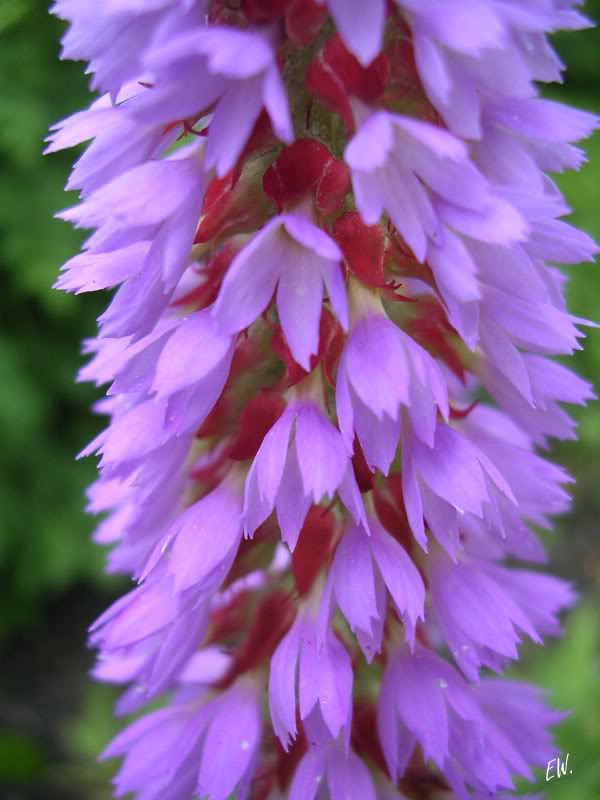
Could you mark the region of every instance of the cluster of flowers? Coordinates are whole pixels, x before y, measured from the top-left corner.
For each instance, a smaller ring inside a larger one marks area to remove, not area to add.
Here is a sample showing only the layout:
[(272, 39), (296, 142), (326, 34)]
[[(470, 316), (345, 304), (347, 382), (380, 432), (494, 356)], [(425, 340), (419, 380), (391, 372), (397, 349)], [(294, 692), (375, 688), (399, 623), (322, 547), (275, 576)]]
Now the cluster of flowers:
[[(83, 453), (100, 453), (100, 477), (89, 491), (89, 511), (106, 512), (94, 538), (112, 546), (107, 568), (139, 583), (93, 625), (91, 639), (101, 654), (94, 674), (101, 680), (129, 685), (116, 710), (126, 715), (161, 697), (159, 708), (141, 716), (110, 744), (105, 757), (123, 756), (115, 791), (147, 800), (274, 798), (352, 800), (501, 796), (554, 754), (548, 726), (559, 718), (535, 688), (490, 676), (518, 657), (518, 644), (559, 633), (557, 613), (575, 601), (571, 586), (534, 568), (546, 555), (533, 529), (568, 508), (567, 473), (538, 454), (551, 437), (572, 438), (575, 426), (560, 403), (582, 404), (593, 395), (588, 384), (548, 357), (573, 353), (586, 323), (564, 309), (562, 272), (551, 264), (591, 260), (596, 248), (587, 236), (560, 219), (569, 210), (548, 173), (581, 166), (584, 153), (571, 143), (591, 133), (595, 117), (539, 97), (535, 82), (560, 81), (562, 65), (545, 34), (589, 24), (568, 0), (55, 0), (54, 12), (69, 22), (62, 56), (87, 61), (98, 101), (53, 128), (48, 152), (93, 140), (74, 166), (67, 188), (79, 190), (82, 201), (59, 216), (92, 231), (81, 253), (65, 264), (57, 286), (76, 293), (118, 287), (85, 351), (92, 355), (80, 378), (111, 386), (97, 408), (111, 423)], [(507, 558), (530, 562), (529, 568), (507, 567)]]

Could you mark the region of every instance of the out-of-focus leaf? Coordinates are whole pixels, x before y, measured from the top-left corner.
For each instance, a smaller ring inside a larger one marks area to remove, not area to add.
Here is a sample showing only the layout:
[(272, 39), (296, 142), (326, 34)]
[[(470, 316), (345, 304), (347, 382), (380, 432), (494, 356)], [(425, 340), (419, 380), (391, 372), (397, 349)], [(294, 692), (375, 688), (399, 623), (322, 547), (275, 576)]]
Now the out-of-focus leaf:
[(8, 731), (0, 731), (0, 785), (24, 783), (30, 783), (38, 780), (42, 774), (47, 761), (47, 757), (36, 740), (28, 736), (18, 734)]
[[(557, 731), (558, 755), (569, 754), (568, 772), (566, 776), (547, 781), (545, 772), (539, 775), (535, 790), (544, 793), (545, 800), (598, 800), (600, 796), (600, 703), (600, 622), (597, 605), (589, 603), (581, 606), (570, 618), (564, 638), (538, 651), (531, 667), (523, 677), (548, 689), (552, 706), (571, 712), (559, 725)], [(552, 767), (549, 774), (556, 774), (556, 768)], [(526, 790), (534, 792), (529, 785)]]

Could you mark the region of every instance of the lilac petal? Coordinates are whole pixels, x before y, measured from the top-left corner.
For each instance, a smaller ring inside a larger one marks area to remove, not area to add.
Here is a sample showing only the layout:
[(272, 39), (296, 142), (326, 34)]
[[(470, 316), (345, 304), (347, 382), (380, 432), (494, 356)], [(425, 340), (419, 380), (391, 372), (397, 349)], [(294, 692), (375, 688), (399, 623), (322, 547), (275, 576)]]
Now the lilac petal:
[(283, 269), (279, 282), (277, 293), (277, 309), (281, 325), (288, 345), (293, 357), (306, 371), (310, 371), (310, 358), (318, 352), (319, 342), (319, 323), (321, 314), (323, 295), (323, 287), (319, 267), (319, 259), (309, 251), (300, 249), (293, 256), (293, 260)]
[(461, 545), (458, 524), (458, 513), (456, 508), (445, 500), (439, 497), (426, 486), (421, 485), (421, 495), (423, 503), (424, 515), (428, 526), (435, 539), (441, 544), (452, 560), (456, 561)]
[(525, 240), (528, 230), (527, 222), (514, 206), (500, 198), (493, 197), (479, 213), (470, 210), (466, 210), (441, 199), (436, 201), (435, 207), (438, 214), (445, 222), (467, 236), (477, 240), (504, 245)]
[(188, 47), (190, 52), (198, 52), (207, 56), (209, 70), (214, 73), (237, 79), (247, 79), (267, 69), (273, 60), (273, 52), (266, 38), (258, 32), (240, 30), (226, 26), (193, 31), (185, 35), (185, 45), (182, 40), (176, 45), (179, 54)]
[(367, 535), (356, 526), (349, 526), (337, 547), (331, 570), (336, 601), (353, 631), (358, 628), (370, 635), (372, 628), (372, 620), (378, 618), (375, 588), (375, 580)]
[(281, 219), (288, 234), (299, 244), (316, 255), (323, 259), (331, 261), (338, 262), (342, 260), (342, 254), (337, 244), (320, 228), (305, 217), (298, 214), (285, 214)]
[(313, 502), (318, 503), (325, 496), (333, 496), (344, 475), (348, 459), (340, 433), (323, 415), (316, 407), (306, 404), (300, 408), (296, 418), (296, 432), (295, 445), (305, 493), (312, 496)]
[(296, 676), (299, 653), (301, 632), (301, 623), (297, 621), (279, 644), (271, 660), (269, 676), (269, 707), (274, 730), (287, 753), (290, 741), (297, 736), (296, 717)]
[(357, 208), (364, 223), (368, 225), (375, 225), (380, 223), (382, 215), (385, 209), (385, 200), (382, 190), (382, 184), (377, 170), (370, 172), (362, 172), (355, 169), (352, 173), (352, 186)]
[(263, 98), (264, 104), (273, 125), (273, 129), (279, 138), (287, 143), (293, 141), (293, 128), (290, 113), (288, 106), (288, 99), (276, 64), (268, 68), (264, 79), (263, 92)]
[(181, 207), (177, 213), (164, 222), (154, 238), (145, 267), (150, 271), (157, 262), (157, 270), (160, 274), (166, 291), (172, 292), (176, 286), (189, 263), (192, 245), (200, 214), (204, 188), (204, 184), (200, 184), (197, 189)]
[(62, 274), (56, 283), (54, 288), (80, 293), (111, 288), (136, 275), (142, 269), (150, 247), (150, 242), (141, 241), (119, 250), (106, 253), (83, 253), (69, 260), (61, 269)]
[(184, 512), (172, 530), (175, 536), (167, 567), (167, 573), (173, 576), (175, 593), (179, 593), (201, 582), (216, 568), (223, 562), (232, 549), (237, 547), (241, 538), (241, 504), (239, 498), (225, 485), (221, 485)]
[(146, 734), (151, 733), (156, 729), (163, 729), (166, 734), (171, 727), (178, 732), (180, 727), (175, 725), (176, 710), (172, 708), (164, 708), (149, 713), (132, 723), (115, 737), (99, 758), (103, 760), (126, 754), (131, 746), (143, 738)]
[(358, 397), (354, 397), (354, 426), (368, 466), (373, 472), (377, 468), (386, 476), (395, 457), (398, 442), (400, 429), (400, 420), (393, 419), (384, 414), (381, 418), (377, 418), (368, 407), (364, 405)]
[(219, 333), (217, 325), (207, 308), (183, 319), (165, 346), (158, 361), (153, 386), (158, 398), (164, 397), (192, 385), (209, 374), (222, 360), (231, 359), (233, 347), (232, 339)]
[(144, 269), (123, 283), (114, 296), (110, 306), (99, 318), (102, 337), (121, 337), (133, 335), (140, 337), (150, 333), (158, 321), (169, 301), (172, 292), (165, 287), (160, 276), (162, 264), (154, 258), (151, 264), (147, 257)]
[(449, 105), (452, 89), (453, 76), (448, 66), (443, 50), (423, 31), (417, 25), (413, 25), (413, 35), (416, 65), (422, 78), (425, 89), (435, 105), (444, 109)]
[(594, 240), (584, 232), (577, 229), (562, 220), (547, 220), (534, 225), (527, 243), (527, 250), (534, 257), (551, 260), (556, 263), (571, 264), (593, 261), (594, 255), (598, 253), (598, 246)]
[(362, 497), (355, 478), (351, 461), (348, 461), (343, 479), (338, 487), (338, 494), (343, 503), (353, 517), (355, 523), (360, 525), (369, 533), (369, 528)]
[(207, 376), (199, 380), (192, 386), (182, 390), (173, 395), (168, 402), (164, 435), (166, 439), (191, 433), (202, 424), (214, 406), (222, 392), (228, 376), (233, 352), (233, 345), (227, 355)]
[(317, 649), (317, 632), (310, 621), (304, 620), (302, 630), (302, 640), (299, 663), (298, 699), (300, 717), (303, 721), (311, 712), (319, 700), (320, 681), (319, 669), (320, 665), (320, 654), (326, 651), (331, 634), (329, 634), (321, 650)]
[[(198, 60), (187, 59), (179, 62), (176, 78), (167, 78), (162, 84), (154, 86), (152, 91), (145, 92), (132, 103), (132, 113), (143, 124), (158, 123), (168, 124), (169, 120), (178, 119), (185, 119), (215, 104), (228, 86), (228, 82), (220, 76), (205, 76), (204, 80), (198, 82)], [(154, 54), (153, 60), (157, 61), (158, 49)], [(176, 47), (178, 43), (175, 39), (171, 46)]]
[(250, 539), (257, 529), (269, 516), (274, 508), (274, 501), (270, 502), (261, 492), (257, 473), (256, 460), (248, 472), (245, 484), (243, 516), (244, 535)]
[(124, 353), (125, 359), (119, 363), (119, 359), (114, 359), (114, 379), (113, 383), (107, 392), (107, 395), (131, 394), (141, 392), (149, 393), (155, 373), (158, 360), (166, 342), (173, 332), (173, 325), (157, 326), (153, 332), (128, 347)]
[(569, 608), (576, 602), (578, 597), (571, 584), (553, 576), (526, 570), (510, 570), (498, 567), (491, 569), (491, 573), (502, 587), (506, 589), (524, 612), (536, 631), (540, 634), (555, 636), (560, 633), (560, 624), (557, 617), (558, 612), (564, 609)]
[(372, 536), (370, 542), (371, 550), (386, 586), (391, 595), (400, 616), (405, 622), (407, 642), (414, 647), (414, 630), (418, 619), (424, 620), (424, 608), (425, 592), (422, 579), (416, 567), (406, 552), (397, 541), (393, 538), (380, 526), (371, 521)]
[[(201, 184), (199, 170), (188, 159), (174, 160), (149, 161), (116, 178), (92, 195), (90, 199), (81, 205), (76, 213), (66, 216), (77, 219), (82, 225), (93, 226), (114, 215), (122, 224), (134, 226), (159, 224), (175, 213), (185, 200), (187, 195)], [(153, 202), (148, 202), (148, 198), (152, 198)]]
[(344, 728), (346, 744), (348, 748), (350, 734), (352, 711), (352, 692), (353, 672), (350, 658), (344, 647), (336, 637), (332, 636), (319, 655), (319, 703), (323, 718), (333, 738), (337, 738), (340, 731)]
[[(143, 586), (126, 596), (127, 605), (121, 607), (120, 613), (111, 620), (98, 634), (103, 641), (103, 645), (111, 648), (124, 647), (146, 638), (157, 632), (174, 620), (178, 614), (179, 606), (176, 600), (171, 596), (166, 582), (159, 582)], [(103, 617), (96, 624), (102, 624)]]
[(326, 726), (335, 740), (344, 725), (349, 730), (351, 715), (352, 669), (349, 657), (342, 645), (334, 636), (330, 636), (321, 650), (317, 650), (316, 631), (313, 625), (309, 623), (304, 630), (299, 669), (299, 706), (301, 719), (306, 719), (318, 701)]
[(501, 98), (503, 99), (492, 103), (485, 109), (498, 125), (504, 126), (522, 135), (536, 140), (547, 138), (553, 141), (576, 141), (587, 137), (599, 126), (599, 119), (596, 115), (546, 99), (536, 98)]
[(487, 499), (487, 493), (481, 469), (475, 453), (467, 440), (447, 425), (439, 424), (436, 431), (434, 448), (429, 448), (415, 441), (416, 450), (415, 455), (419, 471), (423, 479), (436, 494), (456, 508), (459, 512), (468, 511), (480, 515), (482, 502)]
[(425, 552), (427, 552), (427, 538), (425, 532), (422, 501), (410, 445), (410, 440), (407, 436), (403, 441), (402, 452), (402, 485), (404, 502), (409, 523), (413, 534), (416, 540)]
[(328, 765), (328, 781), (332, 800), (376, 800), (377, 797), (370, 772), (361, 759), (351, 751), (346, 756), (337, 750), (330, 759)]
[(329, 634), (331, 620), (335, 611), (335, 606), (333, 590), (333, 577), (330, 569), (325, 578), (322, 590), (317, 614), (315, 622), (315, 630), (317, 645), (319, 651), (323, 648)]
[(388, 170), (380, 169), (377, 177), (385, 194), (385, 206), (393, 223), (398, 229), (412, 250), (416, 259), (422, 264), (426, 259), (427, 238), (435, 240), (440, 236), (440, 225), (430, 198), (420, 181), (412, 172), (398, 164), (394, 164), (393, 171), (393, 177), (387, 174)]
[(338, 368), (335, 399), (336, 403), (336, 413), (338, 422), (338, 426), (344, 440), (347, 452), (350, 457), (353, 453), (354, 437), (354, 415), (352, 398), (347, 370), (347, 347), (342, 354)]
[(469, 252), (460, 239), (449, 231), (445, 231), (443, 239), (439, 246), (431, 243), (428, 249), (428, 262), (431, 267), (435, 277), (437, 285), (443, 297), (450, 295), (463, 302), (480, 299), (480, 292), (477, 277), (477, 268)]
[(325, 773), (325, 757), (322, 751), (313, 749), (308, 751), (303, 757), (295, 772), (289, 791), (289, 800), (314, 800), (318, 792)]
[(110, 130), (114, 121), (114, 107), (100, 107), (96, 104), (105, 98), (100, 98), (87, 110), (76, 113), (61, 121), (56, 123), (51, 126), (52, 133), (46, 139), (49, 143), (43, 154), (47, 154), (72, 147), (99, 136), (104, 130)]
[(363, 403), (380, 418), (385, 414), (394, 419), (398, 418), (399, 403), (408, 404), (408, 394), (406, 386), (408, 379), (408, 372), (405, 354), (398, 338), (395, 326), (385, 317), (368, 316), (362, 319), (353, 331), (347, 344), (346, 369), (354, 390)]
[[(485, 309), (491, 319), (509, 333), (514, 343), (525, 348), (555, 354), (570, 354), (580, 347), (578, 340), (582, 335), (575, 326), (576, 319), (547, 303), (540, 302), (534, 303), (487, 286), (484, 295)], [(508, 307), (504, 304), (509, 303)]]
[(214, 166), (218, 177), (223, 177), (234, 167), (250, 135), (262, 108), (262, 75), (248, 80), (236, 83), (227, 90), (219, 102), (211, 121), (204, 162), (204, 166), (207, 171)]
[(289, 545), (289, 549), (293, 552), (312, 501), (311, 495), (305, 493), (303, 481), (296, 448), (291, 448), (286, 463), (276, 501), (277, 519), (281, 528), (282, 540)]
[(386, 10), (385, 0), (372, 0), (367, 7), (359, 0), (326, 0), (336, 28), (350, 51), (359, 61), (364, 66), (368, 66), (376, 57), (381, 50)]
[(108, 430), (108, 437), (101, 448), (103, 464), (110, 464), (139, 458), (158, 446), (161, 440), (167, 405), (163, 402), (146, 401), (133, 407), (121, 416), (116, 419)]
[[(393, 122), (402, 146), (399, 150), (399, 156), (407, 168), (413, 171), (437, 194), (456, 204), (476, 210), (486, 203), (489, 197), (489, 188), (486, 180), (468, 160), (468, 154), (463, 142), (442, 128), (422, 121), (394, 115)], [(459, 184), (461, 188), (460, 194), (456, 191)]]
[(153, 697), (161, 693), (174, 684), (185, 665), (201, 643), (208, 627), (208, 613), (203, 609), (199, 612), (195, 609), (180, 616), (170, 628), (161, 646), (157, 657), (152, 667), (152, 671), (148, 683), (148, 694)]
[(355, 633), (358, 642), (367, 663), (371, 663), (375, 655), (381, 651), (386, 616), (387, 604), (388, 600), (386, 587), (384, 582), (380, 575), (375, 574), (375, 604), (377, 617), (371, 619), (371, 631), (368, 633), (358, 628)]
[[(173, 790), (176, 791), (177, 784), (181, 781), (185, 784), (185, 791), (193, 791), (203, 735), (210, 721), (210, 714), (212, 710), (210, 704), (205, 704), (199, 708), (187, 722), (175, 746), (171, 749), (168, 776), (174, 783)], [(191, 760), (192, 769), (185, 769)]]
[(217, 646), (208, 646), (196, 651), (192, 657), (187, 663), (180, 677), (180, 683), (185, 684), (210, 684), (219, 681), (226, 673), (231, 664), (231, 657)]
[(227, 800), (253, 762), (255, 753), (259, 745), (262, 725), (259, 705), (253, 691), (241, 686), (235, 687), (216, 701), (220, 704), (216, 713), (208, 728), (202, 754), (198, 779), (198, 792), (200, 796), (208, 795), (215, 800)]
[(223, 332), (231, 334), (237, 333), (254, 322), (267, 306), (273, 295), (282, 270), (289, 257), (289, 242), (281, 230), (281, 219), (274, 218), (239, 252), (233, 260), (224, 279), (218, 296), (213, 307), (212, 313)]
[[(241, 30), (226, 26), (213, 26), (209, 27), (205, 25), (201, 28), (191, 29), (187, 27), (181, 32), (172, 33), (170, 37), (164, 40), (151, 51), (149, 61), (154, 68), (172, 64), (174, 60), (202, 56), (206, 58), (206, 64), (209, 73), (237, 80), (244, 80), (252, 77), (267, 69), (273, 59), (273, 52), (266, 38), (256, 32)], [(195, 60), (196, 70), (201, 62)]]
[(441, 767), (444, 763), (448, 752), (448, 714), (443, 691), (439, 685), (434, 690), (432, 677), (429, 671), (422, 672), (418, 650), (416, 655), (402, 660), (402, 670), (398, 672), (398, 683), (395, 694), (395, 705), (405, 725), (414, 735), (420, 743), (425, 758), (430, 758)]
[(265, 436), (255, 458), (256, 472), (260, 494), (273, 506), (282, 481), (286, 462), (291, 456), (292, 451), (288, 451), (290, 436), (295, 417), (289, 410), (282, 415)]
[(320, 261), (321, 275), (327, 291), (328, 298), (335, 316), (346, 333), (348, 331), (349, 323), (346, 287), (343, 275), (340, 267), (338, 263), (324, 259)]
[[(347, 145), (344, 154), (344, 158), (349, 167), (353, 170), (367, 173), (371, 173), (377, 169), (384, 166), (393, 146), (392, 116), (384, 113), (373, 113), (362, 124), (355, 135)], [(376, 220), (364, 219), (369, 224), (373, 224)]]
[(532, 406), (533, 401), (529, 376), (526, 365), (518, 350), (513, 346), (500, 327), (490, 320), (482, 321), (480, 326), (481, 344), (483, 350), (490, 362), (504, 375)]
[(377, 730), (388, 768), (393, 780), (397, 781), (399, 776), (403, 775), (416, 744), (416, 739), (398, 716), (396, 710), (396, 680), (400, 677), (393, 666), (386, 670), (382, 682), (377, 707)]
[(505, 44), (506, 30), (500, 15), (483, 0), (469, 0), (465, 3), (448, 6), (440, 6), (434, 3), (421, 3), (416, 0), (397, 0), (398, 4), (414, 13), (418, 22), (426, 26), (432, 37), (450, 49), (475, 56), (487, 48), (496, 48)]

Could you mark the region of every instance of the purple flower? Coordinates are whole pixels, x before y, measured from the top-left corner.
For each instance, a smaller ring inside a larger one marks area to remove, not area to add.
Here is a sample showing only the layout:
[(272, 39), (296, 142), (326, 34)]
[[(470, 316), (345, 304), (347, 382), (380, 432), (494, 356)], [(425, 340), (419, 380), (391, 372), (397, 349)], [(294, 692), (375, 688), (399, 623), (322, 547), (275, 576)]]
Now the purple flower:
[(357, 206), (365, 222), (375, 224), (385, 210), (420, 262), (428, 255), (435, 274), (445, 268), (444, 252), (447, 247), (454, 248), (453, 257), (460, 256), (461, 272), (468, 272), (460, 278), (465, 281), (471, 269), (466, 255), (454, 235), (443, 226), (446, 221), (466, 234), (492, 241), (519, 240), (523, 234), (523, 223), (518, 214), (499, 198), (493, 196), (489, 184), (469, 160), (467, 149), (462, 141), (437, 126), (416, 120), (382, 112), (369, 115), (346, 148), (345, 158), (352, 170), (352, 177)]
[(443, 378), (436, 363), (428, 354), (388, 319), (377, 297), (360, 288), (357, 303), (362, 302), (366, 307), (359, 310), (339, 365), (336, 394), (336, 406), (340, 429), (351, 453), (355, 432), (370, 467), (379, 469), (386, 475), (394, 457), (400, 433), (401, 407), (405, 405), (412, 426), (417, 435), (425, 441), (432, 443), (438, 410), (446, 419), (448, 415), (447, 393)]
[(134, 104), (133, 113), (145, 120), (168, 122), (173, 119), (185, 119), (198, 116), (209, 106), (214, 106), (207, 142), (205, 169), (215, 169), (220, 178), (233, 168), (241, 153), (264, 105), (269, 115), (275, 132), (284, 142), (293, 139), (286, 95), (276, 63), (271, 32), (264, 33), (238, 30), (228, 27), (187, 24), (166, 34), (146, 54), (144, 65), (149, 73), (157, 77), (155, 90), (147, 92)]
[(121, 105), (145, 90), (138, 82), (132, 82), (119, 92), (117, 105), (113, 105), (109, 95), (104, 95), (92, 103), (89, 109), (77, 113), (53, 126), (45, 153), (52, 153), (94, 139), (76, 163), (66, 187), (70, 190), (79, 190), (84, 198), (107, 181), (140, 164), (165, 148), (165, 138), (156, 127), (138, 124)]
[[(119, 337), (144, 334), (151, 331), (166, 307), (178, 282), (191, 259), (190, 253), (206, 183), (202, 172), (201, 153), (195, 146), (166, 159), (148, 161), (118, 176), (94, 192), (79, 206), (63, 212), (60, 216), (80, 227), (94, 227), (98, 229), (85, 244), (90, 255), (111, 253), (141, 242), (150, 242), (143, 261), (129, 260), (125, 274), (108, 278), (108, 285), (122, 283), (108, 309), (100, 318), (102, 336)], [(115, 255), (102, 261), (96, 260), (94, 266), (95, 277), (101, 275), (99, 286), (106, 282), (105, 269), (114, 269)], [(150, 196), (155, 202), (147, 202)]]
[[(529, 764), (541, 766), (545, 764), (553, 751), (544, 726), (561, 716), (545, 709), (539, 697), (530, 687), (514, 684), (515, 691), (522, 701), (505, 706), (498, 694), (498, 681), (483, 682), (477, 687), (470, 687), (448, 663), (427, 649), (421, 648), (413, 655), (402, 649), (392, 657), (382, 683), (378, 709), (378, 729), (391, 775), (402, 774), (416, 744), (420, 744), (425, 758), (430, 758), (442, 771), (458, 797), (471, 797), (467, 785), (476, 792), (495, 793), (500, 789), (514, 789), (511, 773), (532, 779)], [(530, 743), (521, 750), (523, 724), (527, 727)]]
[[(567, 584), (547, 576), (507, 569), (474, 560), (468, 560), (455, 564), (445, 554), (432, 552), (428, 562), (427, 574), (430, 588), (432, 609), (457, 664), (471, 680), (477, 680), (479, 668), (483, 665), (499, 672), (507, 659), (518, 657), (517, 647), (523, 633), (540, 645), (542, 640), (540, 634), (556, 631), (557, 623), (555, 613), (561, 608), (572, 604), (574, 598)], [(540, 622), (540, 631), (535, 627)]]
[(322, 644), (318, 637), (315, 621), (309, 614), (301, 612), (290, 630), (279, 644), (271, 660), (269, 680), (269, 703), (273, 727), (284, 748), (288, 750), (290, 740), (297, 736), (295, 696), (297, 688), (300, 719), (305, 720), (314, 708), (318, 707), (331, 737), (336, 740), (341, 731), (347, 749), (350, 735), (352, 708), (352, 669), (348, 654), (337, 638), (330, 633)]
[(537, 570), (548, 558), (536, 531), (569, 508), (569, 474), (546, 458), (552, 438), (573, 439), (576, 427), (563, 404), (586, 404), (593, 388), (552, 358), (579, 350), (585, 321), (568, 313), (561, 265), (593, 260), (596, 243), (562, 219), (570, 211), (549, 173), (581, 167), (585, 154), (573, 143), (598, 127), (598, 117), (538, 96), (537, 82), (560, 80), (563, 67), (545, 36), (555, 30), (588, 25), (572, 0), (394, 0), (169, 0), (55, 0), (53, 11), (69, 23), (62, 56), (85, 60), (99, 99), (52, 128), (47, 153), (88, 142), (66, 185), (80, 191), (80, 203), (58, 215), (90, 232), (81, 252), (64, 265), (56, 287), (75, 293), (115, 289), (96, 336), (86, 341), (80, 379), (109, 387), (95, 408), (109, 423), (81, 455), (99, 454), (99, 477), (88, 491), (88, 511), (102, 515), (93, 539), (110, 547), (106, 569), (138, 582), (91, 627), (90, 642), (100, 652), (95, 677), (124, 687), (115, 713), (139, 713), (149, 701), (158, 705), (119, 734), (104, 754), (124, 759), (114, 783), (117, 796), (132, 793), (140, 800), (266, 799), (397, 800), (434, 793), (462, 798), (513, 797), (514, 775), (527, 779), (554, 754), (550, 728), (561, 718), (533, 688), (500, 677), (525, 637), (538, 643), (561, 632), (561, 613), (576, 601), (571, 585)]
[(204, 693), (189, 689), (181, 691), (177, 701), (171, 707), (153, 712), (139, 719), (122, 732), (103, 753), (103, 758), (126, 756), (115, 782), (118, 797), (131, 792), (141, 792), (151, 800), (165, 797), (172, 798), (195, 795), (209, 796), (218, 800), (226, 800), (235, 789), (238, 797), (248, 797), (249, 779), (254, 767), (261, 738), (261, 722), (258, 691), (251, 682), (243, 680), (224, 693), (212, 699)]
[(311, 503), (319, 503), (326, 496), (332, 498), (346, 476), (348, 459), (340, 433), (327, 419), (316, 403), (301, 397), (289, 405), (284, 413), (266, 435), (248, 472), (244, 500), (244, 523), (246, 534), (251, 536), (275, 508), (283, 539), (293, 551)]
[(490, 459), (465, 436), (449, 425), (437, 423), (433, 445), (429, 446), (422, 442), (407, 428), (403, 440), (402, 465), (402, 478), (406, 511), (413, 534), (421, 546), (426, 550), (425, 520), (433, 535), (454, 559), (460, 546), (459, 535), (459, 519), (465, 514), (484, 519), (491, 525), (497, 512), (498, 502), (516, 502), (509, 485)]
[(369, 772), (365, 764), (351, 751), (347, 756), (339, 750), (331, 750), (325, 753), (317, 751), (303, 757), (291, 783), (289, 796), (290, 800), (313, 800), (320, 790), (322, 782), (326, 780), (329, 793), (330, 800), (342, 800), (346, 798), (372, 800), (377, 797)]
[(165, 575), (173, 578), (172, 591), (175, 596), (193, 588), (197, 604), (199, 594), (211, 597), (224, 580), (236, 555), (242, 534), (242, 492), (238, 476), (228, 476), (219, 487), (185, 510), (171, 527), (146, 566), (144, 576), (153, 570), (157, 561), (169, 549)]
[(317, 354), (319, 343), (319, 324), (325, 286), (335, 315), (344, 329), (348, 328), (348, 317), (345, 288), (340, 270), (341, 253), (337, 245), (319, 228), (303, 216), (291, 214), (273, 218), (235, 258), (222, 285), (213, 313), (223, 331), (231, 334), (242, 330), (252, 324), (268, 305), (276, 289), (276, 306), (282, 329), (293, 357), (305, 370), (309, 369), (310, 357)]
[(381, 649), (387, 604), (388, 591), (396, 611), (404, 626), (406, 639), (414, 647), (415, 627), (419, 619), (424, 620), (424, 586), (419, 572), (400, 544), (374, 519), (369, 519), (369, 533), (361, 526), (354, 524), (348, 526), (337, 548), (331, 569), (330, 584), (324, 591), (324, 610), (328, 618), (332, 609), (327, 607), (334, 599), (354, 632), (368, 661)]

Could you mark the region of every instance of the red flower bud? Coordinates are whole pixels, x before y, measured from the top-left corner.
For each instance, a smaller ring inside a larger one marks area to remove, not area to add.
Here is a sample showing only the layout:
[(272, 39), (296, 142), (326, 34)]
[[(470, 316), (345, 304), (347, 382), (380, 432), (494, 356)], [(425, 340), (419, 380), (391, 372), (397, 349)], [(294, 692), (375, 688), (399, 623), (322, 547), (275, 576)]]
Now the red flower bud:
[(358, 212), (346, 212), (339, 217), (333, 228), (333, 237), (340, 247), (350, 271), (363, 282), (369, 285), (380, 288), (385, 288), (384, 267), (386, 246), (385, 235), (380, 225), (366, 225), (362, 220)]
[(234, 460), (243, 461), (253, 458), (256, 454), (265, 436), (279, 418), (284, 411), (285, 405), (280, 395), (274, 392), (263, 392), (248, 401), (242, 413), (239, 424), (239, 431), (236, 439), (229, 452), (229, 457)]
[(298, 45), (305, 45), (309, 43), (318, 35), (327, 16), (326, 7), (318, 3), (314, 0), (292, 0), (288, 7), (285, 17), (285, 23), (286, 33), (289, 39)]
[(282, 150), (278, 157), (265, 173), (263, 177), (263, 191), (277, 206), (279, 210), (298, 201), (310, 192), (315, 192), (316, 207), (324, 214), (332, 213), (339, 208), (350, 187), (349, 173), (345, 164), (334, 157), (324, 144), (310, 137), (297, 140)]
[(306, 85), (309, 92), (337, 114), (343, 121), (348, 132), (354, 131), (354, 121), (349, 99), (350, 95), (370, 104), (375, 104), (382, 97), (390, 72), (390, 62), (386, 55), (382, 53), (366, 68), (346, 49), (339, 35), (335, 34), (329, 38), (321, 52), (309, 65), (306, 76)]
[(335, 517), (329, 512), (318, 506), (313, 506), (309, 511), (303, 526), (295, 549), (292, 555), (292, 569), (297, 590), (300, 596), (309, 592), (316, 578), (331, 552), (333, 544), (336, 526)]

